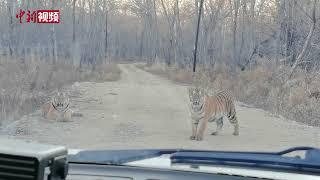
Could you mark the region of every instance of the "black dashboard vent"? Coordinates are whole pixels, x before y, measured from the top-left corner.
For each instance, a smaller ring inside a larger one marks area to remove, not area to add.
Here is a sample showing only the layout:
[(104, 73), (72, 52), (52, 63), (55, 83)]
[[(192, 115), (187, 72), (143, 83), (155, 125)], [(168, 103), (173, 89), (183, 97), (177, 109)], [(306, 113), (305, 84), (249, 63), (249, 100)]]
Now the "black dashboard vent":
[(25, 157), (13, 155), (1, 154), (0, 152), (0, 179), (3, 180), (37, 180), (38, 178), (38, 173), (39, 161), (35, 158), (29, 157)]

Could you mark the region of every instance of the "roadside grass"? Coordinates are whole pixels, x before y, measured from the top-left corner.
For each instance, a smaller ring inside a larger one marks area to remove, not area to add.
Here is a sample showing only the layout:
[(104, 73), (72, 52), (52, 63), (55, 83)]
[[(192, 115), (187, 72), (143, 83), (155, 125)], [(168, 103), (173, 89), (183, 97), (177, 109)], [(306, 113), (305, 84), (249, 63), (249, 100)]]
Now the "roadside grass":
[(98, 66), (94, 68), (90, 67), (77, 68), (70, 64), (64, 63), (59, 63), (51, 64), (41, 61), (35, 61), (31, 59), (23, 62), (17, 59), (9, 59), (5, 57), (0, 57), (0, 124), (10, 122), (18, 119), (22, 116), (30, 113), (39, 108), (41, 104), (45, 102), (53, 91), (63, 88), (65, 86), (70, 85), (76, 82), (87, 81), (101, 82), (108, 81), (117, 81), (120, 77), (121, 72), (117, 64), (111, 63)]
[[(224, 89), (228, 89), (232, 91), (237, 100), (271, 112), (276, 115), (281, 115), (292, 120), (313, 126), (320, 126), (320, 75), (316, 71), (312, 72), (307, 72), (301, 69), (297, 71), (290, 81), (286, 81), (285, 75), (290, 73), (290, 68), (270, 63), (270, 64), (260, 63), (258, 65), (244, 71), (237, 71), (236, 75), (231, 76), (230, 70), (226, 64), (216, 64), (214, 68), (210, 69), (200, 65), (196, 74), (197, 83), (208, 91), (213, 94)], [(176, 66), (167, 67), (165, 64), (154, 64), (152, 65), (139, 65), (139, 68), (151, 73), (165, 77), (175, 82), (190, 84), (192, 83), (192, 74), (191, 70), (183, 69)]]

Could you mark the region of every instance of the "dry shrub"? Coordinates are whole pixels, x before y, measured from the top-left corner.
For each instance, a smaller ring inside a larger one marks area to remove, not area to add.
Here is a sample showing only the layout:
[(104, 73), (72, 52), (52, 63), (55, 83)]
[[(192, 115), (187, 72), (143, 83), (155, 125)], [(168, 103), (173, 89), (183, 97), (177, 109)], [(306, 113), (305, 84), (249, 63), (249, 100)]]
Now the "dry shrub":
[[(276, 114), (280, 114), (288, 118), (307, 124), (315, 126), (320, 126), (320, 75), (315, 72), (306, 72), (300, 69), (295, 73), (293, 77), (289, 82), (285, 82), (286, 77), (285, 75), (289, 74), (290, 67), (281, 66), (268, 62), (268, 64), (260, 62), (256, 67), (242, 71), (238, 71), (235, 76), (231, 76), (230, 69), (226, 64), (217, 64), (214, 69), (209, 69), (202, 66), (198, 66), (198, 72), (196, 75), (197, 82), (210, 93), (213, 94), (219, 91), (226, 89), (232, 90), (237, 100), (238, 100), (272, 112)], [(169, 67), (171, 68), (155, 65), (144, 67), (147, 71), (167, 77), (177, 82), (192, 82), (192, 73), (184, 69), (175, 68)], [(307, 77), (313, 77), (308, 79)]]
[(248, 102), (246, 103), (254, 104), (259, 107), (263, 107), (267, 105), (266, 101), (261, 100), (262, 98), (266, 99), (269, 95), (271, 90), (272, 73), (265, 68), (261, 67), (260, 67), (255, 68), (255, 69), (247, 71), (242, 71), (240, 72), (238, 77), (236, 77), (236, 81), (238, 82), (236, 88), (240, 90), (239, 92), (238, 90), (238, 96), (239, 100), (244, 101)]
[(288, 101), (287, 101), (289, 105), (291, 105), (293, 107), (297, 106), (303, 103), (305, 99), (309, 98), (308, 97), (305, 90), (302, 86), (298, 86), (289, 90), (291, 91), (288, 94)]
[(8, 60), (0, 57), (0, 102), (0, 126), (2, 122), (9, 122), (18, 118), (35, 110), (48, 99), (48, 95), (54, 90), (62, 88), (63, 86), (71, 84), (78, 81), (114, 81), (120, 79), (120, 70), (116, 64), (112, 63), (102, 65), (96, 68), (86, 67), (79, 69), (70, 64), (64, 63), (49, 64), (45, 62), (31, 60), (23, 63), (20, 61), (13, 59)]
[(189, 70), (179, 68), (176, 66), (167, 67), (164, 63), (157, 63), (150, 65), (138, 64), (137, 67), (142, 69), (148, 72), (159, 75), (163, 77), (165, 77), (175, 81), (175, 82), (187, 84), (192, 82), (192, 72)]
[(239, 96), (242, 101), (270, 111), (276, 114), (280, 114), (286, 117), (306, 124), (319, 126), (319, 111), (320, 105), (316, 98), (309, 98), (309, 87), (315, 87), (320, 84), (320, 82), (314, 81), (306, 82), (304, 77), (308, 75), (309, 72), (305, 72), (300, 69), (289, 82), (285, 82), (286, 77), (282, 74), (289, 74), (290, 68), (279, 67), (277, 68), (264, 65), (260, 65), (252, 70), (248, 70), (242, 73), (236, 81), (243, 83), (247, 88), (238, 88), (241, 95)]
[(108, 63), (110, 64), (106, 64), (96, 67), (95, 71), (93, 71), (94, 75), (91, 77), (94, 77), (94, 79), (91, 79), (99, 82), (110, 81), (116, 81), (120, 79), (121, 70), (118, 67), (115, 63)]
[(168, 69), (165, 65), (160, 63), (155, 63), (157, 64), (149, 65), (145, 66), (144, 68), (149, 71), (156, 74), (164, 76), (167, 75), (167, 71)]
[(172, 69), (170, 75), (171, 79), (175, 81), (176, 82), (187, 84), (191, 82), (192, 82), (192, 72), (184, 69)]

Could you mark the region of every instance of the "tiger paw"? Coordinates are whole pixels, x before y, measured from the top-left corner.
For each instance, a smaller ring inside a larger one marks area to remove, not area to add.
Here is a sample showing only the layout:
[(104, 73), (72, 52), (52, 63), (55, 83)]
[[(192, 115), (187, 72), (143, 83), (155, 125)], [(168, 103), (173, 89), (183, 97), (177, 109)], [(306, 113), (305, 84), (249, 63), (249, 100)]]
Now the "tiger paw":
[(192, 135), (191, 137), (190, 135), (190, 140), (195, 140), (196, 138), (196, 137)]
[(202, 137), (198, 136), (196, 138), (197, 141), (202, 141), (204, 139)]
[(234, 132), (233, 135), (235, 136), (239, 136), (239, 132)]
[(214, 136), (218, 135), (218, 132), (214, 132), (212, 133), (210, 134)]

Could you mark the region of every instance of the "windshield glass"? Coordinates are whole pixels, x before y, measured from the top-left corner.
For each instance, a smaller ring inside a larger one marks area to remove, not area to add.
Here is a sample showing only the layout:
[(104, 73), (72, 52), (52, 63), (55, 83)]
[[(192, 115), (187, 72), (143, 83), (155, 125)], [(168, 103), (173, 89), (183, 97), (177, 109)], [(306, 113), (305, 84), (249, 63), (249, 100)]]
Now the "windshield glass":
[(233, 1), (217, 0), (43, 0), (38, 1), (24, 0), (13, 1), (0, 0), (0, 137), (13, 138), (49, 144), (60, 145), (75, 149), (183, 149), (249, 151), (278, 151), (297, 146), (320, 147), (320, 80), (319, 65), (320, 31), (319, 25), (320, 3), (315, 0), (284, 0), (252, 1), (238, 0)]

